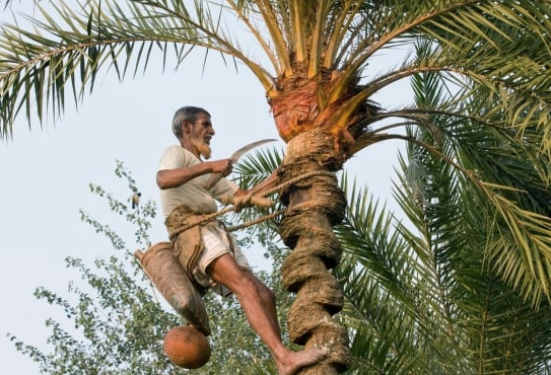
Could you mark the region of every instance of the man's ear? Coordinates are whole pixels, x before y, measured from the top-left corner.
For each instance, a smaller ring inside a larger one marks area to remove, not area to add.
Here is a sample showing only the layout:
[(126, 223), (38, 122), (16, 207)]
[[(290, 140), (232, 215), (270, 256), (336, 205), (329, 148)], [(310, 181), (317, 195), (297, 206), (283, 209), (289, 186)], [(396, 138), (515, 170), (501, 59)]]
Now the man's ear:
[(185, 134), (190, 134), (191, 132), (192, 123), (186, 120), (183, 120), (182, 129), (182, 133)]

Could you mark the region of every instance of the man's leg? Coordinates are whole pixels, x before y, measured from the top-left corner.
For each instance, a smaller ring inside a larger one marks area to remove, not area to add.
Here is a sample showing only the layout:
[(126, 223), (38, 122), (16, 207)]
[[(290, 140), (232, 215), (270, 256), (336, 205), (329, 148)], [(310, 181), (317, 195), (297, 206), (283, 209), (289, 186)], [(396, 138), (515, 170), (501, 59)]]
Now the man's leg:
[(252, 328), (269, 348), (273, 356), (280, 375), (292, 375), (300, 368), (319, 361), (325, 356), (325, 352), (319, 349), (313, 349), (296, 352), (291, 351), (282, 344), (279, 325), (277, 319), (275, 307), (275, 299), (272, 292), (250, 272), (242, 269), (230, 254), (224, 254), (209, 264), (207, 271), (213, 280), (227, 287), (238, 299)]

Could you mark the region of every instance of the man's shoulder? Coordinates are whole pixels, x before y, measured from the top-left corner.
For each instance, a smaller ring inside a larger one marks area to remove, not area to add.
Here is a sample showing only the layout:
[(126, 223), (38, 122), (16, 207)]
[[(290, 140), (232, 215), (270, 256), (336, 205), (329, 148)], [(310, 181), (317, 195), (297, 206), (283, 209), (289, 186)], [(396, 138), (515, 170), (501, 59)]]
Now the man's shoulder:
[(179, 145), (172, 145), (168, 146), (162, 154), (160, 160), (160, 166), (164, 169), (168, 169), (177, 167), (181, 167), (198, 163), (195, 156), (189, 151)]
[(176, 152), (180, 153), (186, 151), (185, 149), (178, 145), (174, 144), (172, 144), (165, 148), (164, 152), (162, 153), (171, 153)]
[(169, 155), (174, 156), (176, 155), (181, 157), (188, 158), (193, 155), (192, 153), (179, 145), (174, 144), (169, 146), (162, 153), (163, 157), (164, 157)]

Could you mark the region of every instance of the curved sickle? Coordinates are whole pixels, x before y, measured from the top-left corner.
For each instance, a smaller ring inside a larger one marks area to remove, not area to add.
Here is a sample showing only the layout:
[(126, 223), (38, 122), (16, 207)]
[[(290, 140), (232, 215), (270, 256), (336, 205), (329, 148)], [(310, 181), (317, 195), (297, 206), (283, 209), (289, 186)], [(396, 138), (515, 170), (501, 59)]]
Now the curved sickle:
[[(236, 151), (231, 155), (230, 159), (233, 163), (237, 163), (240, 157), (246, 153), (254, 148), (267, 143), (276, 141), (276, 139), (265, 139), (250, 143), (242, 147)], [(204, 185), (203, 187), (208, 190), (212, 188), (223, 176), (221, 173), (214, 173)]]

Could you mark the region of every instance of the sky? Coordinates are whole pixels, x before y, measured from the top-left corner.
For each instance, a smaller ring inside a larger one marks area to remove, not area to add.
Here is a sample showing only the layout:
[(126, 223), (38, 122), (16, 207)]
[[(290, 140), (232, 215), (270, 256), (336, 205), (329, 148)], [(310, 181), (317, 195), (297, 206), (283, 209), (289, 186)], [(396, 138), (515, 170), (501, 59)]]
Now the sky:
[[(30, 375), (39, 374), (38, 365), (17, 351), (7, 337), (8, 333), (16, 335), (20, 340), (48, 351), (46, 340), (51, 331), (44, 324), (48, 318), (60, 319), (62, 312), (35, 298), (32, 293), (39, 285), (66, 297), (69, 281), (79, 282), (79, 275), (66, 268), (64, 259), (68, 256), (83, 258), (90, 267), (94, 259), (111, 256), (115, 252), (109, 242), (80, 220), (79, 210), (83, 209), (107, 224), (114, 216), (107, 212), (104, 201), (90, 193), (88, 186), (92, 182), (119, 196), (129, 195), (125, 182), (114, 175), (117, 160), (123, 161), (142, 191), (142, 200), (158, 201), (159, 196), (155, 181), (159, 158), (165, 147), (178, 142), (169, 129), (173, 113), (183, 105), (195, 105), (206, 108), (211, 114), (216, 133), (211, 144), (213, 151), (212, 159), (225, 158), (244, 144), (264, 138), (279, 138), (261, 86), (245, 68), (226, 67), (218, 56), (210, 55), (203, 71), (203, 54), (196, 53), (175, 72), (171, 64), (164, 72), (155, 60), (146, 75), (120, 83), (113, 74), (101, 75), (94, 92), (86, 97), (78, 110), (69, 102), (65, 113), (55, 123), (50, 117), (42, 129), (36, 121), (30, 131), (25, 118), (21, 117), (14, 124), (13, 139), (0, 143), (0, 166), (3, 182), (0, 186), (0, 251), (3, 266), (0, 275), (0, 285), (3, 299), (0, 323), (0, 356), (3, 360), (0, 371)], [(399, 143), (386, 143), (368, 148), (346, 163), (345, 169), (368, 187), (373, 196), (387, 201), (391, 200), (391, 186)], [(410, 100), (411, 94), (406, 81), (374, 97), (385, 108), (394, 108)], [(159, 213), (150, 232), (153, 242), (167, 240), (162, 217)], [(373, 72), (384, 71), (396, 62), (397, 56), (381, 56), (371, 67)], [(253, 267), (268, 267), (261, 255), (244, 249)], [(0, 13), (0, 22), (5, 21), (5, 14)], [(281, 141), (275, 147), (285, 147)]]

